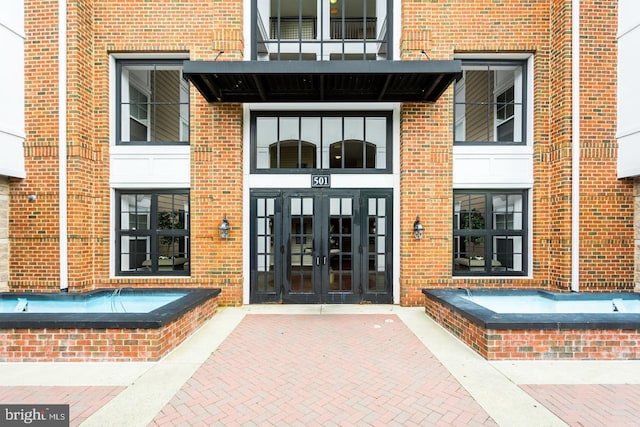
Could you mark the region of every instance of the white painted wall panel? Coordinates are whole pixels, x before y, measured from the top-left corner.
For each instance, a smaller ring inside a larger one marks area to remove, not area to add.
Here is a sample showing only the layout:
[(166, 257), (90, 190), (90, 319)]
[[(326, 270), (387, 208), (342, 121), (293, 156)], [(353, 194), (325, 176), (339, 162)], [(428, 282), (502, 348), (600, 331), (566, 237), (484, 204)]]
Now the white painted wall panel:
[(640, 110), (640, 80), (637, 76), (637, 71), (640, 66), (640, 55), (638, 55), (638, 46), (640, 46), (640, 3), (636, 0), (619, 0), (618, 63), (618, 111), (617, 134), (619, 146), (617, 172), (619, 178), (640, 176), (640, 121), (638, 117)]
[(0, 132), (0, 175), (22, 178), (26, 176), (24, 161), (24, 153), (23, 144), (25, 136), (24, 123), (24, 33), (23, 0), (4, 0), (0, 9), (0, 43), (2, 47), (3, 65), (0, 70)]
[(9, 176), (19, 178), (25, 178), (26, 176), (24, 160), (24, 150), (23, 146), (24, 138), (4, 133), (0, 129), (0, 175)]
[(640, 122), (638, 119), (638, 113), (640, 110), (640, 80), (637, 75), (640, 64), (640, 56), (638, 53), (638, 46), (640, 46), (640, 26), (636, 29), (627, 33), (619, 39), (618, 44), (619, 55), (618, 64), (618, 136), (625, 136), (640, 131)]
[(618, 23), (619, 35), (624, 34), (640, 24), (640, 2), (637, 0), (618, 0)]
[(531, 146), (495, 146), (483, 145), (481, 146), (454, 146), (453, 151), (454, 156), (453, 165), (453, 188), (533, 188), (533, 155)]
[(640, 176), (640, 133), (636, 133), (628, 136), (618, 138), (618, 166), (617, 170), (618, 178), (623, 178)]
[(141, 146), (130, 147), (114, 146), (111, 150), (110, 181), (111, 188), (190, 188), (190, 155), (188, 146), (175, 146), (171, 147), (151, 146), (147, 147)]
[(453, 180), (453, 185), (455, 189), (462, 188), (530, 188), (533, 184), (533, 164), (531, 156), (525, 155), (477, 155), (459, 155), (454, 157)]

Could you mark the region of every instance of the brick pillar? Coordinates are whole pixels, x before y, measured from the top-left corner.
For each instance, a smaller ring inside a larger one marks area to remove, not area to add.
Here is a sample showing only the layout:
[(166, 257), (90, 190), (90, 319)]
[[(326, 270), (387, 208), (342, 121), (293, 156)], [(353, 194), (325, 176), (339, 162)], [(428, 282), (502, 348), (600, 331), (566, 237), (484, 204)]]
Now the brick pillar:
[(9, 251), (8, 228), (8, 215), (9, 193), (9, 179), (5, 176), (0, 176), (0, 292), (8, 291), (8, 259)]
[[(421, 305), (425, 299), (421, 292), (423, 288), (444, 286), (449, 282), (451, 275), (451, 265), (449, 261), (451, 257), (452, 239), (451, 227), (452, 221), (452, 129), (449, 124), (452, 112), (452, 91), (450, 88), (436, 104), (403, 104), (401, 112), (401, 139), (400, 158), (401, 176), (400, 181), (401, 239), (400, 304), (406, 306)], [(416, 240), (413, 233), (413, 224), (418, 214), (425, 229), (423, 240)]]
[[(59, 175), (58, 146), (59, 142), (58, 89), (58, 28), (57, 5), (52, 8), (52, 3), (40, 0), (25, 1), (25, 135), (24, 148), (26, 179), (12, 181), (10, 188), (9, 209), (11, 225), (10, 235), (11, 249), (9, 282), (13, 291), (54, 292), (60, 289), (59, 220), (60, 216), (58, 179)], [(27, 195), (35, 195), (36, 199), (31, 202), (27, 200)]]
[(640, 292), (640, 177), (636, 177), (634, 180), (634, 241), (635, 253), (634, 272), (635, 270), (634, 279), (634, 292)]
[(95, 183), (97, 158), (93, 128), (94, 121), (93, 90), (93, 57), (91, 53), (93, 49), (93, 1), (78, 0), (69, 4), (68, 11), (69, 20), (78, 24), (69, 26), (68, 31), (67, 72), (68, 76), (67, 95), (67, 232), (68, 285), (70, 292), (82, 292), (94, 288), (94, 268), (96, 245), (94, 232), (96, 219), (95, 202), (96, 198)]

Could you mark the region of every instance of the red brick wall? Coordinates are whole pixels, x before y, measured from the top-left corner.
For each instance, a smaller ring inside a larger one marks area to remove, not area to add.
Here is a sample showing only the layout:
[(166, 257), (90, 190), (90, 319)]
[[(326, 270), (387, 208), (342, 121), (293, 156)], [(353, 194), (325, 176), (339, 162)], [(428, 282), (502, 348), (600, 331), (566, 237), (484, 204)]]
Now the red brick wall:
[(581, 1), (582, 9), (591, 13), (581, 13), (581, 149), (581, 179), (580, 280), (581, 291), (602, 290), (632, 290), (634, 257), (633, 246), (633, 181), (616, 179), (617, 152), (616, 130), (617, 52), (617, 2), (602, 2), (595, 0)]
[[(571, 285), (571, 165), (572, 105), (571, 78), (572, 74), (571, 39), (571, 1), (555, 0), (550, 5), (550, 40), (551, 46), (547, 74), (549, 81), (544, 85), (547, 98), (544, 103), (549, 115), (549, 123), (545, 130), (545, 137), (538, 141), (537, 158), (539, 159), (536, 171), (536, 193), (540, 193), (539, 200), (540, 206), (544, 206), (544, 211), (539, 214), (535, 211), (534, 240), (540, 243), (540, 253), (534, 253), (534, 266), (539, 271), (547, 270), (545, 285), (555, 290), (569, 290)], [(540, 235), (539, 230), (547, 231)]]
[[(456, 53), (481, 53), (490, 57), (492, 53), (532, 53), (534, 57), (533, 141), (534, 145), (533, 231), (533, 251), (532, 279), (513, 279), (451, 278), (451, 249), (452, 197), (451, 186), (452, 152), (452, 89), (434, 106), (403, 105), (401, 121), (401, 264), (401, 305), (414, 305), (421, 300), (420, 287), (536, 287), (569, 290), (571, 282), (571, 37), (571, 0), (521, 2), (517, 1), (490, 1), (458, 2), (451, 0), (429, 1), (406, 1), (402, 2), (402, 28), (401, 55), (403, 59), (425, 58), (420, 52), (423, 48), (431, 59), (451, 59)], [(581, 257), (580, 269), (582, 290), (630, 290), (633, 286), (633, 212), (631, 183), (616, 180), (615, 101), (617, 3), (582, 2), (581, 87)], [(417, 213), (421, 216), (427, 238), (417, 243), (409, 231)]]
[(484, 329), (452, 309), (427, 298), (425, 309), (427, 314), (442, 326), (483, 357), (489, 360), (539, 360), (562, 359), (593, 360), (640, 360), (640, 351), (637, 346), (640, 341), (640, 330), (609, 329), (605, 330), (580, 330), (576, 329), (558, 330), (504, 330)]
[(93, 289), (95, 283), (94, 268), (94, 254), (96, 250), (96, 237), (94, 233), (94, 217), (96, 197), (94, 181), (97, 156), (94, 139), (94, 115), (93, 44), (93, 2), (89, 0), (76, 0), (68, 2), (67, 70), (67, 156), (68, 260), (69, 288), (74, 291), (82, 291)]
[(635, 210), (634, 219), (634, 245), (635, 259), (634, 263), (635, 267), (634, 284), (634, 292), (640, 292), (640, 177), (635, 177), (633, 181), (634, 183), (634, 212)]
[(620, 360), (635, 360), (640, 359), (640, 352), (637, 345), (640, 339), (640, 330), (535, 330), (523, 331), (501, 330), (486, 330), (488, 358), (493, 360), (538, 359)]
[[(192, 273), (190, 278), (166, 279), (110, 278), (111, 240), (109, 170), (110, 127), (109, 120), (109, 54), (116, 53), (182, 52), (192, 59), (213, 59), (224, 49), (218, 61), (243, 58), (243, 0), (156, 1), (70, 0), (68, 12), (68, 95), (69, 285), (71, 291), (113, 286), (162, 286), (221, 287), (220, 304), (238, 305), (242, 300), (242, 149), (242, 109), (240, 105), (209, 106), (194, 88), (191, 92), (191, 147)], [(529, 52), (534, 54), (534, 159), (532, 279), (480, 279), (451, 277), (452, 171), (452, 88), (435, 104), (406, 104), (401, 107), (400, 252), (400, 300), (403, 305), (422, 304), (421, 288), (460, 286), (569, 288), (571, 275), (571, 75), (570, 0), (506, 1), (403, 0), (401, 8), (401, 59), (424, 59), (423, 48), (432, 59), (450, 59), (457, 53)], [(582, 2), (582, 72), (581, 262), (582, 290), (633, 288), (632, 183), (615, 179), (615, 46), (617, 3), (591, 0)], [(27, 179), (11, 183), (10, 228), (11, 251), (9, 285), (12, 290), (56, 291), (59, 287), (57, 57), (57, 2), (52, 0), (26, 0), (26, 155)], [(230, 240), (221, 241), (216, 230), (225, 213), (232, 227)], [(417, 214), (426, 228), (425, 239), (416, 242), (410, 230)], [(37, 203), (27, 203), (26, 194), (38, 194)]]
[[(109, 169), (110, 130), (109, 55), (113, 53), (183, 53), (191, 59), (214, 59), (220, 50), (226, 51), (218, 60), (241, 59), (243, 51), (242, 26), (242, 0), (162, 1), (105, 1), (71, 0), (68, 4), (67, 68), (69, 73), (67, 102), (69, 291), (76, 292), (99, 287), (137, 286), (142, 287), (164, 286), (219, 287), (224, 289), (219, 301), (227, 306), (242, 303), (242, 110), (239, 105), (209, 106), (194, 88), (191, 93), (191, 168), (192, 254), (194, 258), (191, 278), (110, 278), (111, 241)], [(12, 186), (11, 242), (12, 246), (10, 286), (12, 290), (55, 291), (59, 289), (59, 231), (57, 76), (57, 1), (28, 0), (25, 4), (27, 91), (27, 136), (26, 147), (27, 179)], [(221, 241), (217, 228), (226, 212), (232, 227), (229, 241)], [(27, 204), (26, 194), (38, 194), (37, 203)]]
[(55, 328), (31, 329), (0, 329), (0, 362), (55, 362), (102, 361), (155, 361), (168, 353), (195, 331), (207, 320), (215, 315), (218, 305), (217, 298), (213, 298), (188, 312), (178, 319), (158, 329), (59, 329)]
[[(57, 16), (57, 0), (26, 0), (24, 4), (25, 19), (25, 125), (26, 137), (24, 145), (27, 180), (12, 180), (10, 191), (10, 209), (9, 232), (10, 244), (9, 267), (9, 289), (14, 290), (59, 290), (59, 235), (58, 228), (59, 206), (58, 173), (58, 64), (56, 60), (58, 49)], [(27, 201), (28, 194), (35, 194), (38, 199), (31, 204)]]
[[(103, 286), (163, 286), (215, 287), (223, 289), (219, 299), (221, 305), (237, 305), (242, 303), (242, 213), (242, 111), (239, 105), (210, 106), (193, 87), (191, 93), (191, 257), (191, 278), (169, 279), (145, 279), (127, 278), (109, 279), (110, 234), (108, 175), (108, 114), (101, 114), (95, 129), (97, 149), (101, 152), (103, 173), (99, 173), (96, 188), (101, 194), (95, 210), (100, 218), (96, 233), (99, 257), (96, 261), (97, 283)], [(242, 0), (223, 1), (207, 0), (203, 1), (162, 1), (150, 3), (137, 1), (122, 2), (118, 8), (110, 1), (94, 2), (95, 28), (96, 97), (102, 110), (107, 110), (109, 69), (109, 53), (138, 52), (185, 52), (193, 60), (212, 60), (224, 49), (218, 60), (240, 60), (243, 50), (242, 27)], [(219, 237), (218, 228), (225, 212), (232, 227), (230, 238), (226, 242)]]

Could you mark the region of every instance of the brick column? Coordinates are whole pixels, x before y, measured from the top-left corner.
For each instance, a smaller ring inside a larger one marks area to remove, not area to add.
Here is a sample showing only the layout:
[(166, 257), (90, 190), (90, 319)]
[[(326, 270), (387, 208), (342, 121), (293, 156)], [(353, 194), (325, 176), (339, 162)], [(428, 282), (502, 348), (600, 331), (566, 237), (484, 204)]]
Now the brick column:
[(8, 228), (8, 215), (9, 193), (9, 179), (4, 176), (0, 176), (0, 292), (8, 291), (8, 259), (9, 251)]
[(634, 292), (640, 292), (640, 177), (636, 177), (634, 180), (634, 241), (635, 253), (634, 272), (635, 270), (634, 279)]

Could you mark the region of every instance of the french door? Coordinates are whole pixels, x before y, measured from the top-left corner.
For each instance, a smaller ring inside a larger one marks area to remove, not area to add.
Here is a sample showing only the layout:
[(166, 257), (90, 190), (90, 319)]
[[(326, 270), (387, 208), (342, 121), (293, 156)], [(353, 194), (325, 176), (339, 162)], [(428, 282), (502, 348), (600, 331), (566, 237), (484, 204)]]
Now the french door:
[(362, 302), (389, 303), (393, 301), (391, 289), (392, 256), (391, 219), (391, 190), (329, 190), (252, 191), (251, 198), (251, 302), (314, 303), (358, 303)]

